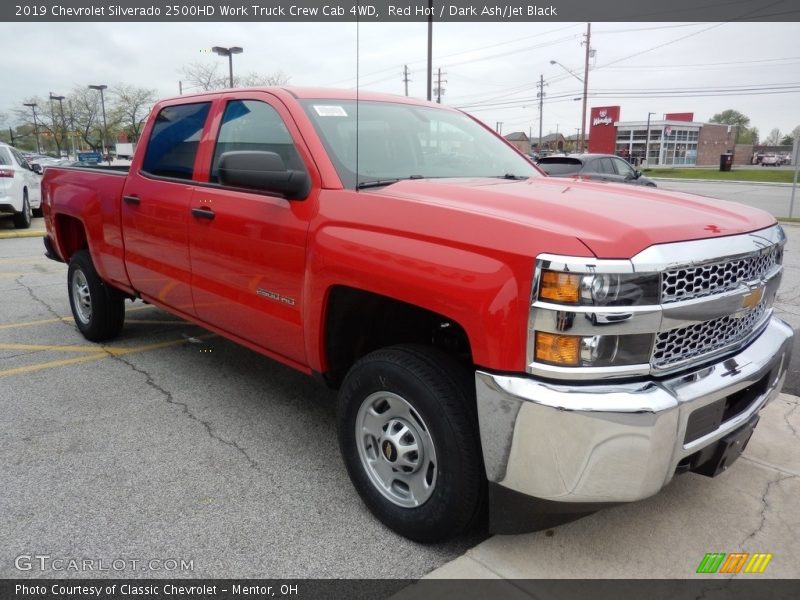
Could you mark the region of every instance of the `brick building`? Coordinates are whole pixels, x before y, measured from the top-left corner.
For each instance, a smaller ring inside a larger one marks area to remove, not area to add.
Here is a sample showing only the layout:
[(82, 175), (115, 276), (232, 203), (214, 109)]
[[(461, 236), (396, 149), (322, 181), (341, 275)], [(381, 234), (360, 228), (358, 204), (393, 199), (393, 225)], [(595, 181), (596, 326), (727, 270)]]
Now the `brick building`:
[(666, 113), (662, 119), (646, 121), (620, 121), (620, 106), (591, 108), (589, 152), (616, 154), (624, 157), (636, 164), (644, 164), (646, 151), (648, 166), (719, 166), (720, 155), (730, 152), (734, 154), (734, 164), (750, 164), (752, 157), (752, 145), (735, 145), (737, 127), (694, 121), (694, 113)]

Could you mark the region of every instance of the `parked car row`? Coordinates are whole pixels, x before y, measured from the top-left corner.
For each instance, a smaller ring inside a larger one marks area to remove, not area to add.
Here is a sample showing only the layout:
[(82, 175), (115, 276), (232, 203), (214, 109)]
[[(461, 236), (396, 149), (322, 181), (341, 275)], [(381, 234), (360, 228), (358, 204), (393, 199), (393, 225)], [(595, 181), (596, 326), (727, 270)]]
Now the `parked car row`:
[(32, 216), (36, 213), (40, 216), (41, 197), (40, 192), (41, 178), (26, 159), (16, 148), (4, 143), (0, 143), (0, 213), (13, 213), (13, 222), (15, 227), (19, 229), (30, 228)]

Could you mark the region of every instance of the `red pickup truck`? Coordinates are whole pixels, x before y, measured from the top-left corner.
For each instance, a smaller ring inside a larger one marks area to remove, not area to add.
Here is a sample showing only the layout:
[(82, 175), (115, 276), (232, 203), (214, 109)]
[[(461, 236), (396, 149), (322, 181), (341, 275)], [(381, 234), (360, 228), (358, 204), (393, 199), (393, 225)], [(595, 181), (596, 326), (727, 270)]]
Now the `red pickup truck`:
[(323, 89), (264, 88), (230, 90), (168, 99), (154, 106), (129, 169), (49, 168), (41, 185), (48, 257), (68, 263), (68, 293), (77, 328), (91, 341), (114, 339), (123, 329), (125, 299), (144, 300), (339, 388), (338, 437), (347, 471), (365, 503), (387, 526), (417, 541), (451, 538), (488, 518), (491, 531), (510, 532), (544, 527), (609, 506), (654, 495), (678, 473), (690, 471), (712, 476), (726, 470), (743, 450), (766, 403), (779, 394), (790, 359), (793, 330), (773, 316), (772, 307), (781, 276), (784, 233), (771, 215), (744, 206), (687, 195), (599, 182), (578, 182), (546, 177), (494, 132), (458, 110), (407, 98)]

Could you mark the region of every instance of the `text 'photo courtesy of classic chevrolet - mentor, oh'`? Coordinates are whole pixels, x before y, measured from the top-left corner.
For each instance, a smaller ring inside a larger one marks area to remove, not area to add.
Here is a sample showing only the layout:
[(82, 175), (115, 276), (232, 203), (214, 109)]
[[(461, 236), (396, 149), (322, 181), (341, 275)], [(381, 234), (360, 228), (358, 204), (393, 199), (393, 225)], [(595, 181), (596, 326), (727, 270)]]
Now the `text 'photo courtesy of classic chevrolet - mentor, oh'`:
[(794, 332), (772, 314), (781, 275), (785, 235), (771, 215), (742, 205), (639, 186), (548, 177), (497, 134), (460, 110), (408, 98), (344, 90), (296, 88), (252, 88), (188, 95), (161, 101), (154, 106), (129, 167), (50, 167), (41, 183), (48, 257), (69, 264), (67, 290), (76, 325), (87, 339), (101, 343), (123, 333), (125, 299), (141, 299), (312, 376), (339, 391), (337, 426), (341, 453), (353, 484), (374, 515), (393, 530), (418, 542), (442, 540), (488, 523), (490, 531), (509, 533), (546, 527), (611, 506), (652, 496), (683, 471), (715, 476), (734, 464), (755, 429), (761, 409), (780, 392), (789, 362)]

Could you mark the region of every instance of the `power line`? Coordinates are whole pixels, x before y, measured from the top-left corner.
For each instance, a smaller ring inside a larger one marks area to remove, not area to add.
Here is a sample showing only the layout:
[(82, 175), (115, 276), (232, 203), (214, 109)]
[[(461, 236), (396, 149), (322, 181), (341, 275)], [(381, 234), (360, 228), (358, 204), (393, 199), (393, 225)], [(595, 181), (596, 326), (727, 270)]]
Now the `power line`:
[[(566, 26), (554, 29), (535, 35), (518, 38), (484, 46), (477, 47), (445, 55), (433, 57), (438, 61), (453, 57), (480, 51), (496, 47), (515, 43), (531, 39), (537, 39), (569, 29), (577, 27), (579, 24), (570, 24)], [(388, 67), (376, 71), (365, 74), (364, 77), (368, 77), (384, 73), (396, 67)], [(354, 80), (354, 76), (348, 78), (325, 84), (325, 86), (332, 86)], [(420, 59), (407, 63), (412, 65), (420, 63), (425, 63), (427, 59)], [(560, 39), (551, 43), (559, 43), (564, 40)], [(569, 39), (574, 36), (569, 36), (565, 39)]]

